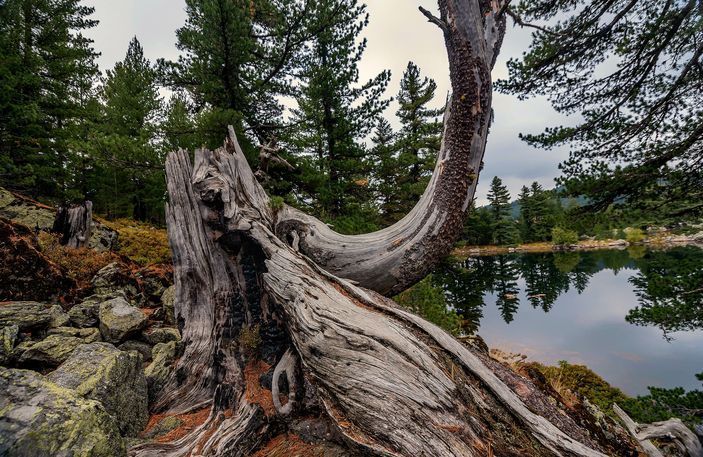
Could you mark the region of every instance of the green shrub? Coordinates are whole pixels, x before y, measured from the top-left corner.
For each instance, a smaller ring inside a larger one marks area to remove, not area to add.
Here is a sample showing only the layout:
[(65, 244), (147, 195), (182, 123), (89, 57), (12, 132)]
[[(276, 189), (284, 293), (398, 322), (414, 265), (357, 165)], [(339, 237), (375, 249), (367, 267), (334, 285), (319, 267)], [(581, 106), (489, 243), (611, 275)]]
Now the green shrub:
[(171, 254), (168, 242), (168, 238), (166, 230), (162, 228), (157, 228), (148, 224), (128, 219), (119, 219), (111, 221), (106, 221), (100, 220), (107, 226), (117, 231), (119, 236), (118, 241), (119, 247), (118, 252), (128, 257), (135, 262), (141, 265), (147, 265), (157, 263), (167, 263), (171, 262)]
[(552, 230), (552, 242), (556, 245), (570, 245), (578, 243), (578, 237), (577, 233), (571, 230), (566, 229), (559, 227), (554, 227)]
[(269, 205), (272, 210), (277, 211), (278, 211), (283, 208), (284, 202), (284, 201), (283, 197), (277, 196), (271, 196), (269, 200)]
[(624, 229), (625, 239), (630, 243), (637, 243), (643, 241), (645, 237), (644, 233), (641, 229), (628, 227)]

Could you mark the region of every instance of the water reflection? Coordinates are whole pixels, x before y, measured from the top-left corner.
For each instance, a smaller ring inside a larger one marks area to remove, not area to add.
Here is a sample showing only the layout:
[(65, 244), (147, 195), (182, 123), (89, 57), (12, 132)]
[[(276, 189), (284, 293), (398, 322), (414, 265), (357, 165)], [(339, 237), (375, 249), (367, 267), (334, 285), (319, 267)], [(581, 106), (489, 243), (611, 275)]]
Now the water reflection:
[(643, 326), (657, 326), (667, 339), (671, 332), (703, 329), (703, 250), (692, 246), (656, 251), (637, 246), (626, 250), (609, 250), (586, 252), (568, 252), (533, 254), (510, 254), (469, 258), (461, 262), (442, 265), (431, 277), (434, 285), (443, 289), (447, 303), (462, 317), (462, 328), (467, 333), (476, 332), (480, 325), (487, 299), (493, 299), (505, 323), (512, 323), (520, 306), (521, 290), (517, 283), (524, 283), (522, 293), (531, 307), (549, 312), (561, 296), (573, 289), (580, 295), (586, 290), (593, 275), (606, 269), (616, 274), (624, 269), (636, 271), (623, 286), (633, 288), (637, 298), (626, 317), (628, 323)]

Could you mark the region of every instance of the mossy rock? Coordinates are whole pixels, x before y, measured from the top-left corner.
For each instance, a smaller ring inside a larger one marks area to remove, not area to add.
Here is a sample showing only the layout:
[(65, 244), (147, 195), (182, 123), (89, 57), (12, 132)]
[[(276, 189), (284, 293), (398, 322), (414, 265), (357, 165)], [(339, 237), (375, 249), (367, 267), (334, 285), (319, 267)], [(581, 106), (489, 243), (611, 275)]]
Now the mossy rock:
[(111, 342), (116, 344), (126, 340), (131, 336), (139, 333), (147, 325), (147, 316), (139, 309), (128, 303), (124, 298), (119, 297), (101, 303), (99, 310), (100, 331), (105, 341)]
[(10, 457), (120, 457), (126, 455), (125, 445), (114, 420), (105, 410), (99, 402), (82, 398), (72, 391), (59, 386), (37, 373), (28, 370), (8, 369), (0, 367), (0, 417), (0, 455)]
[(16, 301), (0, 304), (0, 328), (12, 325), (16, 325), (21, 332), (48, 328), (52, 323), (51, 305), (32, 301)]
[(73, 337), (80, 338), (86, 343), (90, 343), (97, 342), (101, 341), (101, 336), (100, 331), (96, 328), (85, 328), (63, 327), (59, 327), (52, 329), (48, 330), (48, 335), (59, 335), (69, 337)]
[(47, 377), (59, 386), (73, 389), (79, 396), (99, 401), (114, 418), (123, 436), (134, 436), (145, 427), (148, 420), (147, 382), (142, 369), (142, 355), (135, 351), (122, 351), (107, 343), (92, 343), (79, 346), (64, 363)]
[(99, 309), (101, 303), (115, 296), (93, 295), (73, 306), (68, 312), (70, 321), (74, 326), (81, 327), (93, 327), (98, 325), (99, 319)]
[(85, 344), (85, 340), (77, 337), (58, 335), (49, 335), (44, 340), (36, 342), (32, 342), (26, 347), (22, 347), (23, 350), (18, 359), (18, 364), (25, 367), (41, 369), (58, 366), (69, 358), (69, 357), (78, 346)]
[(6, 327), (0, 328), (0, 365), (4, 365), (8, 364), (18, 338), (19, 333), (19, 329), (17, 325), (11, 325)]
[(173, 367), (173, 363), (177, 357), (180, 347), (178, 342), (173, 341), (166, 343), (160, 343), (154, 346), (152, 350), (153, 361), (146, 368), (144, 372), (147, 380), (149, 392), (149, 397), (152, 401), (164, 386), (170, 374)]
[(69, 316), (63, 309), (60, 305), (55, 305), (50, 307), (49, 312), (50, 318), (51, 320), (49, 324), (50, 328), (54, 328), (61, 327), (68, 325), (70, 320)]
[(175, 300), (175, 286), (172, 285), (165, 290), (161, 297), (162, 307), (164, 314), (164, 318), (165, 322), (169, 324), (174, 325), (176, 321), (175, 318), (175, 310), (174, 306)]
[(112, 262), (99, 270), (91, 280), (91, 284), (96, 295), (109, 296), (115, 296), (115, 294), (120, 293), (124, 295), (126, 299), (141, 301), (143, 300), (139, 283), (132, 273), (125, 267), (117, 262)]
[(125, 351), (135, 351), (139, 352), (142, 356), (143, 360), (148, 362), (152, 360), (152, 346), (142, 341), (132, 340), (128, 340), (118, 346), (118, 349)]
[(167, 343), (173, 341), (177, 342), (181, 340), (180, 332), (176, 328), (168, 327), (163, 327), (157, 328), (150, 329), (142, 333), (144, 337), (150, 344), (155, 345), (161, 343)]

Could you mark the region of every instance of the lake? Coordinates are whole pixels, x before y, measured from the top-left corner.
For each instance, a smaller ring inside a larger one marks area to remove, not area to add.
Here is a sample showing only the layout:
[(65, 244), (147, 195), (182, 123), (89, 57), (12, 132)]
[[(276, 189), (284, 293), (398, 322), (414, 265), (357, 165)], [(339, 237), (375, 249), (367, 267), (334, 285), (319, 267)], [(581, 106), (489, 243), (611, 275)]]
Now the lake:
[(478, 332), (490, 347), (526, 355), (528, 359), (553, 364), (561, 360), (587, 365), (613, 385), (632, 395), (647, 394), (647, 386), (701, 388), (694, 375), (703, 371), (703, 250), (692, 245), (663, 250), (650, 250), (636, 246), (625, 250), (523, 254), (475, 257), (441, 266), (431, 277), (432, 284), (443, 289), (448, 306), (460, 314), (464, 333)]

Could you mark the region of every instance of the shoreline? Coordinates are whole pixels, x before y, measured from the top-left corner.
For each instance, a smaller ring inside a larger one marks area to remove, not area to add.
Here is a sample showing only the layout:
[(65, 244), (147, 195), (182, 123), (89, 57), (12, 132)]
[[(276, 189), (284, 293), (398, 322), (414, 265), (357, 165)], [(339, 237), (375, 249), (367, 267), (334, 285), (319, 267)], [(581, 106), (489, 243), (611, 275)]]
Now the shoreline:
[(598, 250), (624, 250), (631, 246), (641, 246), (664, 249), (680, 246), (692, 245), (703, 247), (703, 232), (691, 235), (672, 235), (647, 238), (639, 242), (633, 243), (620, 239), (594, 240), (584, 240), (572, 245), (558, 245), (548, 242), (529, 243), (512, 246), (506, 246), (492, 245), (455, 247), (451, 252), (451, 256), (460, 256), (475, 257), (519, 253), (576, 252)]

